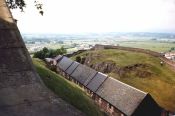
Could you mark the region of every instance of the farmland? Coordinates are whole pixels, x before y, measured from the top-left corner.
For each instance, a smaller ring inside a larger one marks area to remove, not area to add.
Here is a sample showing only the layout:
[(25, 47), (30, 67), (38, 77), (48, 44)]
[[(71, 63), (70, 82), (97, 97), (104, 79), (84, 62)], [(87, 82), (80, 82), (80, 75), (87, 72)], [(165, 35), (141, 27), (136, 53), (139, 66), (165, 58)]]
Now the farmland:
[(118, 46), (123, 46), (141, 48), (147, 49), (159, 52), (166, 52), (175, 47), (175, 35), (173, 34), (168, 34), (144, 33), (108, 33), (94, 34), (90, 33), (90, 34), (51, 34), (40, 34), (42, 35), (30, 34), (32, 35), (23, 34), (24, 41), (30, 53), (40, 50), (44, 47), (47, 47), (53, 49), (57, 49), (63, 46), (67, 49), (68, 52), (73, 52), (82, 49), (88, 49), (95, 45), (96, 44), (113, 45)]

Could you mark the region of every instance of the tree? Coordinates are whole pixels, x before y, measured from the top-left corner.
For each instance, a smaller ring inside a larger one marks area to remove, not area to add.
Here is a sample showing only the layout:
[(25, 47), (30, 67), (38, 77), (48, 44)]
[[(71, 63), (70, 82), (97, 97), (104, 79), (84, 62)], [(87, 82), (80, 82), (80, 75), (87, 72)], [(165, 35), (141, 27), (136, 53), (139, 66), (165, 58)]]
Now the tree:
[(41, 50), (37, 52), (35, 52), (33, 57), (35, 58), (44, 59), (45, 57), (45, 55), (43, 51)]
[[(6, 2), (9, 8), (13, 9), (17, 9), (18, 8), (22, 11), (24, 11), (24, 9), (26, 6), (25, 0), (6, 0)], [(34, 1), (34, 5), (38, 10), (41, 15), (43, 15), (44, 11), (43, 13), (43, 4), (38, 0), (32, 0)]]
[(52, 50), (54, 49), (49, 49), (45, 47), (43, 49), (37, 52), (35, 52), (33, 57), (36, 58), (44, 59), (45, 58), (49, 58), (56, 57), (58, 55), (62, 55), (67, 53), (67, 50), (63, 47), (59, 48), (61, 49)]
[(81, 63), (81, 57), (79, 56), (77, 56), (76, 59), (77, 62)]
[(175, 50), (175, 47), (171, 47), (170, 51), (171, 49), (171, 51)]
[(48, 53), (49, 52), (48, 48), (44, 47), (43, 50), (44, 53)]
[(81, 60), (81, 64), (84, 64), (86, 59), (84, 56)]
[(67, 53), (67, 50), (62, 46), (60, 49), (60, 54), (62, 55)]

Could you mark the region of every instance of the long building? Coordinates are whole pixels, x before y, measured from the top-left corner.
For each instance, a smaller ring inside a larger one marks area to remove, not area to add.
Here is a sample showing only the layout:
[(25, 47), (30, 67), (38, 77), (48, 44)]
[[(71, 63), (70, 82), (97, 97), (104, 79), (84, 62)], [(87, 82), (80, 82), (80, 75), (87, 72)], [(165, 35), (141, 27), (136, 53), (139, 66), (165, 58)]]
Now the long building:
[(68, 79), (71, 80), (85, 89), (89, 94), (101, 108), (102, 109), (110, 115), (113, 116), (162, 116), (162, 112), (163, 110), (155, 101), (151, 96), (150, 94), (142, 91), (124, 83), (110, 77), (89, 67), (88, 67), (70, 59), (64, 56), (60, 57), (58, 58), (60, 58), (57, 64), (57, 72), (61, 74)]

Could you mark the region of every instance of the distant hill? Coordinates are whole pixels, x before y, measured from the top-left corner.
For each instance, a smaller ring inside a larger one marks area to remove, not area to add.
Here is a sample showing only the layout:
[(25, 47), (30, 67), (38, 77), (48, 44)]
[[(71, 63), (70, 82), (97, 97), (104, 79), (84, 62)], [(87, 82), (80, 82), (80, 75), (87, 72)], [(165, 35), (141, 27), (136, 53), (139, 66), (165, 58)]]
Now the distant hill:
[(77, 60), (78, 60), (82, 63), (91, 67), (99, 71), (107, 74), (111, 76), (116, 79), (142, 90), (146, 92), (149, 92), (157, 102), (158, 104), (167, 110), (169, 110), (175, 112), (175, 73), (171, 68), (164, 64), (162, 65), (160, 64), (161, 60), (155, 57), (142, 53), (128, 51), (113, 49), (103, 49), (105, 50), (87, 51), (72, 57), (72, 59)]

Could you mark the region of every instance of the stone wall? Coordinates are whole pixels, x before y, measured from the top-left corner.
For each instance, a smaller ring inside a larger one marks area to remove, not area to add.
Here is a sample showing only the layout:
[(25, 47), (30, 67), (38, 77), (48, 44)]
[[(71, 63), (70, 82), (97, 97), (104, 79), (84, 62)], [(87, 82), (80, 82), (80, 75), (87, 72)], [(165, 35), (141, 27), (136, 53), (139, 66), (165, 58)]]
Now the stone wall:
[(99, 50), (99, 48), (104, 49), (116, 49), (130, 51), (143, 53), (158, 57), (162, 55), (160, 53), (149, 50), (138, 48), (127, 47), (119, 46), (103, 45), (100, 45), (98, 44), (96, 45), (95, 45), (93, 49), (95, 50)]
[(77, 55), (86, 51), (88, 50), (78, 50), (78, 51), (71, 53), (64, 55), (67, 57), (71, 57)]
[(57, 96), (47, 88), (45, 86), (36, 71), (33, 65), (29, 54), (23, 41), (20, 33), (10, 11), (7, 5), (5, 0), (0, 0), (0, 116), (59, 116), (80, 116), (84, 115), (84, 114), (71, 105), (67, 103)]

